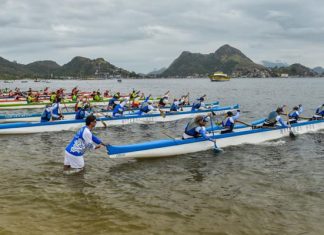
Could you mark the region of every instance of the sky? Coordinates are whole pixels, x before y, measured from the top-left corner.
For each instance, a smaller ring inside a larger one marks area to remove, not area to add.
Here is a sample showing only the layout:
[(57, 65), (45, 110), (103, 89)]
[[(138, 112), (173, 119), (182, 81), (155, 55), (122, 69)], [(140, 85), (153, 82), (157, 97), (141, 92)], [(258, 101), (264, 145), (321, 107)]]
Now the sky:
[(300, 63), (310, 67), (324, 66), (324, 0), (318, 0), (203, 0), (0, 0), (0, 57), (25, 64), (40, 60), (53, 60), (62, 65), (68, 62), (75, 56), (82, 56), (94, 59), (100, 57), (119, 67), (139, 73), (146, 73), (163, 67), (167, 67), (184, 51), (203, 53), (212, 53), (224, 44), (228, 44), (240, 50), (255, 62), (259, 63), (263, 60), (285, 62), (289, 64)]

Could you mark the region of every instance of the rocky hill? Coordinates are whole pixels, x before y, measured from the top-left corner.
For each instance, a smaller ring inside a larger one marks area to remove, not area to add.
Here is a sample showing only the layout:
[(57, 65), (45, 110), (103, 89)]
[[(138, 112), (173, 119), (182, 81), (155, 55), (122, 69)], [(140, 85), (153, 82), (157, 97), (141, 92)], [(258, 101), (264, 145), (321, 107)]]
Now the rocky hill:
[(318, 75), (316, 72), (309, 68), (300, 64), (296, 63), (297, 64), (293, 64), (287, 67), (278, 68), (274, 68), (273, 71), (277, 76), (280, 76), (280, 74), (288, 74), (289, 76), (302, 77), (313, 77)]
[(255, 63), (241, 52), (241, 51), (228, 45), (224, 45), (217, 50), (213, 53), (207, 54), (193, 53), (186, 51), (181, 54), (168, 68), (167, 70), (162, 73), (162, 76), (169, 77), (176, 77), (199, 76), (205, 76), (212, 73), (217, 71), (221, 71), (228, 74), (233, 77), (270, 77), (274, 75), (271, 70), (261, 65)]
[(11, 79), (34, 78), (65, 78), (69, 77), (76, 78), (106, 78), (118, 76), (123, 77), (137, 77), (138, 75), (134, 72), (130, 72), (124, 69), (115, 66), (106, 61), (102, 58), (92, 60), (88, 58), (78, 56), (74, 58), (69, 62), (62, 66), (58, 65), (56, 62), (48, 60), (42, 61), (38, 61), (25, 65), (12, 62), (0, 57), (0, 79)]

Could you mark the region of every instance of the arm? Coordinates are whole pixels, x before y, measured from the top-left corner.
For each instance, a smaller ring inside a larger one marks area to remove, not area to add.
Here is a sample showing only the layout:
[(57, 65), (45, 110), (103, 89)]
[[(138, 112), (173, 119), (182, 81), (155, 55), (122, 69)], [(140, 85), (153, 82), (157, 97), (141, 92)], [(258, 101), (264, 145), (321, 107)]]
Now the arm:
[(240, 110), (237, 110), (237, 111), (236, 115), (231, 118), (235, 121), (240, 117)]
[(87, 147), (93, 149), (95, 149), (99, 147), (94, 144), (101, 145), (103, 145), (102, 141), (99, 138), (92, 134), (88, 128), (87, 127), (83, 133), (83, 138)]
[(146, 98), (144, 102), (148, 102), (149, 98), (150, 100), (151, 94), (147, 97)]
[(288, 127), (287, 124), (285, 124), (283, 120), (279, 115), (279, 119), (278, 117), (277, 120), (281, 125), (283, 127)]
[(214, 141), (210, 136), (209, 138), (206, 134), (206, 130), (203, 126), (202, 128), (199, 127), (197, 127), (201, 129), (199, 131), (199, 133), (200, 135), (207, 140), (214, 142)]

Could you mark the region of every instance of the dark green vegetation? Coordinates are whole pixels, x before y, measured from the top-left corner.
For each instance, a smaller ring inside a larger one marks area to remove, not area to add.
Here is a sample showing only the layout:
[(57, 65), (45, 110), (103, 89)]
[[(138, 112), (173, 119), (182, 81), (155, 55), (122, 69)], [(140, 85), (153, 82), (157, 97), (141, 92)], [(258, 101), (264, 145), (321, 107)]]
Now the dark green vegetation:
[(209, 74), (219, 71), (229, 74), (232, 77), (280, 77), (282, 73), (286, 73), (290, 76), (317, 76), (318, 74), (314, 71), (302, 65), (296, 64), (286, 67), (279, 67), (269, 68), (255, 63), (241, 52), (241, 51), (228, 45), (224, 45), (213, 53), (207, 54), (193, 53), (185, 51), (169, 66), (170, 67), (159, 76), (164, 77), (186, 77), (190, 76), (197, 77), (205, 77)]
[(34, 78), (55, 78), (59, 79), (70, 78), (109, 78), (118, 76), (125, 77), (137, 77), (137, 74), (117, 67), (104, 60), (103, 58), (100, 58), (92, 60), (87, 58), (78, 56), (74, 58), (68, 63), (62, 66), (58, 65), (56, 62), (47, 60), (45, 61), (37, 61), (26, 65), (15, 63), (17, 62), (11, 62), (0, 57), (0, 79), (11, 79)]

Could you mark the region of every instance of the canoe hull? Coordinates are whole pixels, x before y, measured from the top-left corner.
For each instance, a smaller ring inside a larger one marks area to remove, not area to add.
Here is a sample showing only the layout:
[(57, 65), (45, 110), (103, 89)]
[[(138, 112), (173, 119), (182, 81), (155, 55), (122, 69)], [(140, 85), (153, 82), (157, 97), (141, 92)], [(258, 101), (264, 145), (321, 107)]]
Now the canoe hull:
[[(173, 140), (174, 144), (171, 146), (166, 146), (159, 148), (154, 148), (137, 151), (124, 152), (116, 153), (109, 155), (109, 147), (108, 150), (108, 154), (110, 158), (144, 158), (167, 157), (171, 156), (180, 155), (209, 150), (214, 148), (214, 143), (210, 141), (203, 140), (200, 138), (195, 141), (195, 139), (187, 140)], [(244, 128), (237, 132), (226, 134), (216, 134), (215, 138), (217, 142), (217, 146), (220, 148), (224, 148), (230, 146), (245, 144), (259, 144), (267, 141), (279, 139), (284, 137), (288, 137), (290, 132), (289, 128), (263, 129), (258, 129), (252, 130), (249, 128)], [(302, 134), (319, 131), (319, 130), (324, 129), (324, 119), (319, 121), (313, 121), (294, 124), (291, 129), (296, 134)]]
[[(20, 123), (0, 124), (0, 135), (11, 134), (27, 134), (43, 132), (68, 131), (76, 130), (85, 125), (84, 120), (63, 120), (59, 121), (42, 123)], [(108, 126), (125, 125), (136, 123), (141, 124), (150, 124), (158, 122), (165, 122), (194, 117), (199, 114), (206, 114), (212, 110), (202, 110), (194, 112), (187, 112), (168, 114), (164, 117), (159, 114), (146, 115), (140, 116), (136, 115), (132, 115), (123, 117), (111, 118), (98, 118), (97, 125), (98, 129), (99, 128), (105, 127), (103, 123), (104, 123)], [(221, 107), (213, 110), (216, 115), (222, 115), (227, 112), (236, 110), (238, 107), (238, 105), (234, 106)]]

